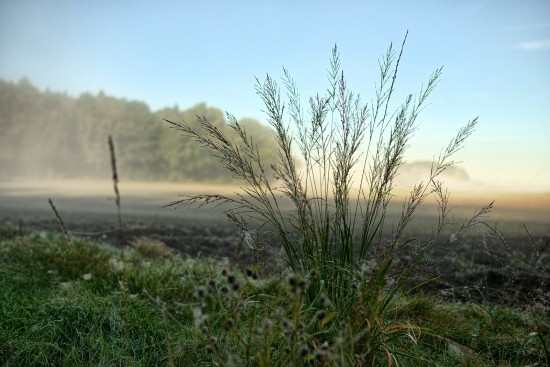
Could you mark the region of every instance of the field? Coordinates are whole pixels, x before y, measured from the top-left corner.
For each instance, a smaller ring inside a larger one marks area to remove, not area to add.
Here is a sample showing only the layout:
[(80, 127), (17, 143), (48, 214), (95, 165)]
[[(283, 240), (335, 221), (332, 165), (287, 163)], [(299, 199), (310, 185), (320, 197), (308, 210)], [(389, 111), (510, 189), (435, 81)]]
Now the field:
[[(291, 360), (298, 365), (292, 354), (300, 355), (299, 347), (260, 330), (261, 338), (252, 337), (248, 318), (273, 320), (273, 314), (283, 298), (299, 303), (284, 285), (288, 278), (279, 255), (281, 246), (267, 233), (265, 251), (259, 254), (244, 245), (241, 233), (226, 220), (220, 209), (165, 208), (177, 195), (209, 192), (231, 194), (239, 188), (145, 183), (120, 183), (124, 229), (121, 234), (117, 228), (117, 213), (110, 181), (7, 182), (0, 184), (0, 223), (2, 227), (3, 265), (12, 263), (13, 269), (24, 269), (28, 256), (34, 256), (32, 263), (54, 274), (56, 284), (74, 283), (75, 292), (56, 289), (55, 300), (44, 303), (21, 291), (30, 300), (29, 319), (40, 324), (19, 326), (25, 328), (48, 327), (57, 321), (43, 315), (44, 325), (34, 313), (47, 310), (82, 324), (90, 314), (95, 323), (110, 323), (120, 345), (111, 349), (109, 335), (95, 330), (77, 338), (90, 350), (84, 352), (79, 346), (63, 347), (62, 342), (49, 340), (46, 333), (16, 331), (17, 323), (12, 320), (1, 328), (4, 358), (1, 362), (7, 365), (74, 365), (102, 363), (108, 365), (231, 365), (231, 352), (239, 355), (244, 365), (286, 365)], [(544, 365), (548, 360), (549, 305), (548, 292), (550, 261), (550, 194), (458, 193), (451, 200), (457, 221), (464, 219), (485, 203), (495, 200), (495, 208), (486, 220), (489, 226), (479, 224), (458, 241), (430, 252), (431, 260), (410, 279), (430, 280), (407, 298), (407, 322), (429, 323), (422, 340), (413, 327), (404, 333), (421, 345), (420, 349), (402, 349), (404, 365)], [(208, 297), (211, 329), (197, 331), (197, 315), (192, 307), (184, 313), (175, 306), (200, 302), (196, 284), (210, 291), (229, 279), (219, 275), (223, 268), (238, 274), (242, 289), (230, 298), (214, 301)], [(260, 296), (272, 295), (268, 309), (248, 311), (242, 315), (240, 330), (251, 333), (247, 340), (225, 335), (223, 325), (241, 301)], [(298, 337), (308, 349), (303, 365), (333, 365), (331, 357), (322, 355), (323, 328), (308, 330), (309, 335)], [(409, 227), (408, 237), (422, 240), (431, 236), (437, 207), (428, 202)], [(130, 264), (148, 264), (154, 268), (156, 276), (133, 269), (124, 278), (99, 267), (111, 257)], [(11, 277), (34, 290), (31, 279), (46, 284), (41, 275), (24, 279), (9, 272), (9, 265), (3, 276), (4, 305), (11, 301), (9, 292), (21, 292), (6, 284)], [(102, 312), (116, 312), (119, 302), (126, 302), (124, 320), (115, 321), (136, 326), (129, 331), (111, 319), (97, 319)], [(64, 243), (61, 227), (48, 203), (48, 198), (52, 199), (76, 245), (69, 249)], [(170, 266), (162, 255), (147, 253), (146, 247), (162, 248), (163, 244), (176, 251), (177, 259)], [(387, 221), (395, 221), (400, 215), (401, 201), (397, 199), (388, 208)], [(239, 277), (251, 269), (266, 281), (261, 285)], [(176, 284), (183, 271), (195, 280), (195, 286)], [(117, 279), (123, 279), (131, 289), (116, 293)], [(48, 297), (51, 285), (44, 285), (39, 297)], [(156, 335), (154, 344), (143, 338), (138, 329), (147, 335)], [(3, 317), (11, 316), (9, 306), (2, 306)], [(25, 246), (12, 247), (25, 241), (33, 251), (26, 253)], [(331, 325), (329, 316), (319, 318), (321, 324)], [(314, 317), (303, 310), (295, 318)], [(95, 281), (87, 282), (84, 274), (93, 274)], [(219, 344), (233, 352), (216, 351)], [(29, 338), (38, 338), (37, 345), (29, 345)], [(120, 253), (121, 245), (134, 248)], [(89, 338), (104, 338), (94, 345)], [(151, 324), (137, 326), (142, 318)], [(447, 242), (450, 232), (443, 235), (442, 243)], [(389, 338), (389, 345), (403, 341)], [(71, 275), (80, 266), (82, 274)], [(332, 345), (325, 352), (336, 353)], [(81, 296), (89, 300), (80, 305)], [(138, 298), (123, 298), (126, 293)], [(111, 291), (118, 295), (105, 298)], [(250, 348), (259, 348), (257, 356)], [(100, 262), (86, 265), (87, 260)]]
[[(459, 242), (436, 253), (436, 275), (450, 288), (474, 286), (485, 286), (487, 274), (504, 271), (503, 265), (488, 256), (480, 244), (485, 243), (487, 247), (502, 249), (502, 236), (508, 246), (526, 256), (526, 260), (532, 261), (536, 250), (550, 252), (550, 194), (530, 193), (474, 193), (460, 192), (450, 197), (457, 223), (472, 215), (483, 204), (495, 200), (495, 207), (485, 219), (488, 224), (499, 230), (499, 235), (488, 227), (478, 224)], [(145, 237), (162, 242), (187, 256), (201, 256), (232, 260), (240, 249), (238, 262), (244, 267), (253, 260), (254, 254), (247, 246), (242, 247), (241, 234), (226, 218), (221, 208), (180, 208), (164, 207), (182, 195), (190, 195), (200, 193), (214, 193), (230, 195), (241, 190), (237, 187), (218, 185), (201, 185), (165, 183), (146, 183), (132, 182), (120, 184), (124, 228), (122, 242), (125, 246), (134, 239)], [(71, 234), (107, 242), (114, 245), (120, 244), (112, 183), (106, 181), (75, 181), (25, 182), (17, 181), (0, 183), (0, 217), (3, 222), (10, 221), (36, 231), (51, 231), (61, 233), (61, 228), (47, 200), (51, 197)], [(408, 230), (408, 237), (422, 240), (430, 237), (437, 222), (437, 208), (433, 200), (422, 207)], [(518, 285), (530, 292), (538, 286), (537, 278), (503, 280), (501, 274), (497, 274), (498, 284), (490, 284), (501, 292), (513, 289), (507, 296), (525, 297), (525, 293), (517, 293)], [(388, 210), (387, 221), (394, 224), (398, 220), (405, 191), (398, 191)], [(276, 241), (267, 232), (266, 237), (269, 243), (265, 255), (277, 262), (280, 249)], [(531, 245), (525, 226), (533, 240)]]

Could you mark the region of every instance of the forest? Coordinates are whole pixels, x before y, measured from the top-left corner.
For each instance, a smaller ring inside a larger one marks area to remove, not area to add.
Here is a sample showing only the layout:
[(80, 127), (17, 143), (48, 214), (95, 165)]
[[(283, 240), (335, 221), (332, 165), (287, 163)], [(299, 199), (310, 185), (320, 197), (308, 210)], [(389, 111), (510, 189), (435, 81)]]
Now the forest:
[[(111, 175), (107, 137), (112, 134), (114, 140), (119, 174), (124, 179), (153, 181), (211, 182), (215, 183), (232, 182), (227, 171), (221, 167), (217, 159), (207, 153), (192, 140), (171, 128), (165, 119), (177, 122), (184, 121), (192, 126), (197, 123), (197, 117), (204, 117), (223, 132), (235, 137), (228, 125), (224, 112), (218, 108), (199, 103), (183, 111), (177, 106), (152, 111), (145, 103), (107, 96), (103, 91), (96, 94), (84, 93), (76, 98), (66, 94), (47, 90), (42, 92), (25, 78), (16, 83), (0, 80), (0, 180), (19, 178), (39, 179), (60, 178), (64, 179), (85, 178), (105, 178)], [(254, 119), (242, 119), (238, 121), (254, 139), (267, 166), (276, 160), (271, 130)]]

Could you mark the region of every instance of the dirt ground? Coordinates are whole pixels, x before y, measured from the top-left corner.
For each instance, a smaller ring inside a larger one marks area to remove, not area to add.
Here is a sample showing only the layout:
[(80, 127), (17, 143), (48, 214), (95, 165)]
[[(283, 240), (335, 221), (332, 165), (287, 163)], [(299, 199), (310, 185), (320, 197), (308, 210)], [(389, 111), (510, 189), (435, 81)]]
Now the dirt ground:
[[(103, 183), (93, 189), (83, 184), (53, 184), (50, 188), (44, 185), (4, 183), (0, 185), (0, 224), (9, 223), (24, 230), (61, 232), (61, 227), (48, 203), (51, 198), (71, 235), (96, 239), (117, 246), (127, 246), (137, 239), (145, 237), (162, 242), (186, 256), (212, 257), (243, 268), (251, 263), (263, 265), (266, 272), (281, 271), (283, 267), (277, 238), (269, 230), (262, 237), (266, 246), (264, 253), (257, 253), (244, 244), (242, 233), (217, 210), (186, 208), (176, 210), (162, 206), (178, 199), (177, 193), (190, 193), (189, 187), (157, 186), (121, 186), (123, 230), (119, 232), (117, 212), (110, 185)], [(449, 299), (483, 301), (514, 304), (550, 303), (550, 222), (544, 200), (514, 198), (510, 196), (505, 206), (510, 213), (507, 217), (501, 214), (487, 221), (491, 227), (479, 225), (466, 236), (453, 243), (448, 243), (448, 234), (440, 241), (441, 247), (433, 247), (427, 264), (419, 268), (417, 276), (432, 279), (423, 289)], [(429, 210), (420, 213), (407, 235), (420, 240), (428, 239), (437, 220)], [(401, 206), (400, 202), (388, 209), (388, 220), (397, 219)], [(465, 200), (466, 206), (457, 213), (473, 213), (474, 207)], [(203, 187), (203, 191), (221, 192), (219, 187)], [(522, 208), (517, 204), (522, 201), (533, 203), (527, 208)], [(400, 260), (404, 263), (408, 260), (405, 252)], [(522, 225), (527, 223), (528, 235)]]

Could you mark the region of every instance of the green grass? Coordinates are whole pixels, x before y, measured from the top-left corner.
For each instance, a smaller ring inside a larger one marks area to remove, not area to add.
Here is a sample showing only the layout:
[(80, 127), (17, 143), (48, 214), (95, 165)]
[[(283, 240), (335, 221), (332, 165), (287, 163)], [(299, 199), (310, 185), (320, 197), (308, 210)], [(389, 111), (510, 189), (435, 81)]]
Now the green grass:
[[(444, 302), (428, 295), (402, 296), (385, 311), (385, 319), (371, 322), (372, 305), (356, 303), (352, 315), (339, 312), (322, 293), (313, 302), (307, 301), (305, 290), (310, 280), (287, 274), (258, 280), (253, 269), (244, 274), (207, 259), (198, 260), (186, 259), (163, 250), (160, 244), (151, 241), (152, 250), (143, 239), (133, 248), (122, 252), (109, 246), (74, 238), (70, 247), (61, 236), (44, 233), (25, 233), (18, 229), (3, 227), (0, 232), (0, 366), (213, 366), (286, 366), (387, 365), (396, 356), (401, 366), (544, 366), (545, 360), (544, 343), (550, 346), (549, 315), (508, 307)], [(388, 349), (368, 350), (373, 345)], [(377, 338), (385, 342), (374, 343)]]

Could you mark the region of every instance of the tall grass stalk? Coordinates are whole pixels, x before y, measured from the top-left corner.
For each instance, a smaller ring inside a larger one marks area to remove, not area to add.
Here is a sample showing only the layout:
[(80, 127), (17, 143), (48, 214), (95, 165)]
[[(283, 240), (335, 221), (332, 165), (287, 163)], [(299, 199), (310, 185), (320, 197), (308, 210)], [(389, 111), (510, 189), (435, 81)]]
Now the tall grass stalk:
[[(245, 238), (251, 238), (257, 229), (248, 225), (255, 221), (274, 227), (285, 254), (284, 260), (292, 272), (300, 274), (308, 280), (308, 298), (311, 302), (323, 292), (342, 310), (351, 310), (357, 299), (370, 306), (376, 315), (391, 306), (393, 295), (402, 289), (424, 250), (435, 243), (435, 238), (422, 243), (404, 238), (404, 231), (418, 208), (429, 195), (435, 194), (440, 205), (440, 219), (435, 233), (437, 237), (449, 223), (448, 194), (437, 179), (445, 169), (456, 163), (452, 159), (475, 129), (477, 117), (464, 126), (434, 160), (428, 180), (415, 185), (403, 204), (402, 214), (388, 242), (383, 240), (386, 213), (399, 167), (403, 164), (410, 139), (418, 127), (417, 119), (438, 82), (442, 69), (435, 69), (417, 95), (409, 94), (397, 108), (392, 104), (398, 71), (406, 40), (406, 35), (397, 55), (392, 44), (379, 62), (380, 78), (376, 84), (374, 101), (367, 103), (350, 90), (343, 72), (337, 47), (333, 47), (329, 71), (329, 87), (326, 93), (314, 95), (304, 107), (295, 82), (286, 68), (282, 79), (288, 103), (283, 102), (278, 84), (269, 74), (262, 80), (256, 79), (256, 91), (264, 103), (268, 122), (275, 136), (278, 162), (264, 162), (253, 139), (232, 115), (227, 114), (228, 124), (237, 134), (238, 139), (230, 139), (204, 117), (198, 117), (197, 124), (167, 121), (173, 128), (194, 139), (218, 158), (221, 165), (243, 181), (242, 191), (235, 196), (211, 195), (186, 196), (169, 205), (223, 205), (228, 218), (241, 228)], [(407, 268), (389, 284), (390, 272), (400, 250), (410, 245), (414, 254)], [(455, 239), (490, 209), (492, 204), (487, 204), (453, 234)], [(374, 322), (368, 327), (377, 327)]]
[(112, 172), (113, 187), (115, 195), (115, 203), (117, 207), (118, 222), (119, 234), (119, 245), (122, 246), (122, 234), (123, 228), (122, 219), (121, 206), (120, 193), (118, 187), (119, 178), (118, 177), (117, 164), (114, 144), (113, 139), (110, 134), (108, 137), (108, 142)]
[(49, 204), (53, 211), (62, 229), (66, 241), (69, 246), (72, 244), (68, 231), (64, 222), (58, 211), (51, 198), (48, 198), (48, 200)]

